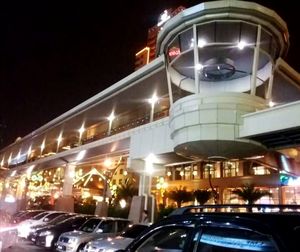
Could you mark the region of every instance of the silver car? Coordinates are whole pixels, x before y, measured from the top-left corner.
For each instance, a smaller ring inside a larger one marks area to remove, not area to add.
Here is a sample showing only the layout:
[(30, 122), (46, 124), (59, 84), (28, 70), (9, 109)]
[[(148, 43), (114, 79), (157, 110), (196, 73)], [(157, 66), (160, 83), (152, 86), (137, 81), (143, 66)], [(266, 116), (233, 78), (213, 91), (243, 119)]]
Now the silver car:
[(134, 224), (129, 226), (126, 230), (122, 232), (119, 236), (113, 237), (102, 238), (88, 242), (84, 248), (83, 252), (111, 252), (126, 248), (134, 239), (149, 227), (149, 225), (145, 224)]
[(127, 219), (107, 217), (96, 217), (88, 220), (77, 230), (70, 232), (68, 232), (61, 234), (55, 246), (56, 250), (60, 252), (77, 252), (83, 250), (86, 243), (94, 239), (100, 238), (113, 237), (119, 234), (126, 228), (131, 224), (131, 221)]

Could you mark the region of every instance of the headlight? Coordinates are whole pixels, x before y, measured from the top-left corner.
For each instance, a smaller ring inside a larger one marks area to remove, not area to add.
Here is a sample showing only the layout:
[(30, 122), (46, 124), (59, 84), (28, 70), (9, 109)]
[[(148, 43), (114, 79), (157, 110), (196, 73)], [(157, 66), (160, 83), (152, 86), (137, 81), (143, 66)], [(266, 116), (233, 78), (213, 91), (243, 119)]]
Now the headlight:
[(52, 235), (52, 232), (50, 231), (44, 231), (40, 233), (39, 236), (45, 236)]

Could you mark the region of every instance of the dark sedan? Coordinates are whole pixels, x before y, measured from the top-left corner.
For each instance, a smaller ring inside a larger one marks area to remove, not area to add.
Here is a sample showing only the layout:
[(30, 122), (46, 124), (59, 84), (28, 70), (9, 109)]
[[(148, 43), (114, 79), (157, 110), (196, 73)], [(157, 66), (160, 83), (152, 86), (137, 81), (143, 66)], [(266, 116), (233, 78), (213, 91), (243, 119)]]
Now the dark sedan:
[(211, 251), (210, 252), (256, 252), (260, 251), (271, 252), (299, 252), (300, 218), (299, 212), (259, 212), (255, 213), (249, 212), (202, 212), (203, 209), (196, 207), (189, 207), (180, 209), (170, 216), (153, 225), (147, 232), (142, 234), (138, 237), (124, 250), (117, 250), (120, 252), (149, 252), (151, 251), (186, 252), (192, 251), (197, 252)]
[(59, 223), (55, 225), (48, 226), (44, 228), (37, 230), (31, 238), (31, 239), (36, 245), (45, 247), (49, 248), (53, 248), (59, 237), (61, 233), (72, 231), (75, 229), (79, 228), (84, 222), (94, 216), (82, 215), (77, 215)]

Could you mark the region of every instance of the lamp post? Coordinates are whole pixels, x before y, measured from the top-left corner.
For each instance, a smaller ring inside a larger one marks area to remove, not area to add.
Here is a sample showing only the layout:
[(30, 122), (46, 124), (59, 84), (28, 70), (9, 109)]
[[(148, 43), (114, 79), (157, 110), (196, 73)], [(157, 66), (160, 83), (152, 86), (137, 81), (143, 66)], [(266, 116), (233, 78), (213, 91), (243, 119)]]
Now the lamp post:
[(149, 99), (148, 100), (148, 101), (151, 106), (150, 121), (151, 122), (153, 122), (154, 116), (154, 112), (155, 104), (158, 100), (158, 98), (155, 93), (154, 93), (152, 97)]

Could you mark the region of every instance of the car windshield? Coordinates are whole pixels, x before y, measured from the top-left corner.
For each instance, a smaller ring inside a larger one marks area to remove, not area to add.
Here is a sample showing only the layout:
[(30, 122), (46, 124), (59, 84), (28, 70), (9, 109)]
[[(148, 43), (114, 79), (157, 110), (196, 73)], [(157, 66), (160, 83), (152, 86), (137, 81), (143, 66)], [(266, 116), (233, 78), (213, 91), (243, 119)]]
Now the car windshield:
[(63, 221), (67, 220), (72, 217), (73, 217), (73, 215), (67, 214), (63, 214), (61, 215), (60, 215), (49, 221), (49, 224), (53, 224), (52, 225), (60, 223)]
[(149, 226), (145, 225), (140, 225), (136, 224), (138, 225), (134, 225), (130, 227), (123, 232), (122, 232), (121, 236), (128, 238), (135, 238)]
[(78, 229), (81, 231), (88, 232), (90, 233), (94, 231), (98, 225), (102, 220), (100, 219), (91, 219), (87, 221)]
[(49, 222), (53, 220), (59, 216), (63, 214), (64, 213), (53, 213), (48, 215), (44, 218), (43, 222)]
[(49, 212), (43, 212), (33, 217), (32, 220), (39, 220), (45, 216), (49, 214)]

